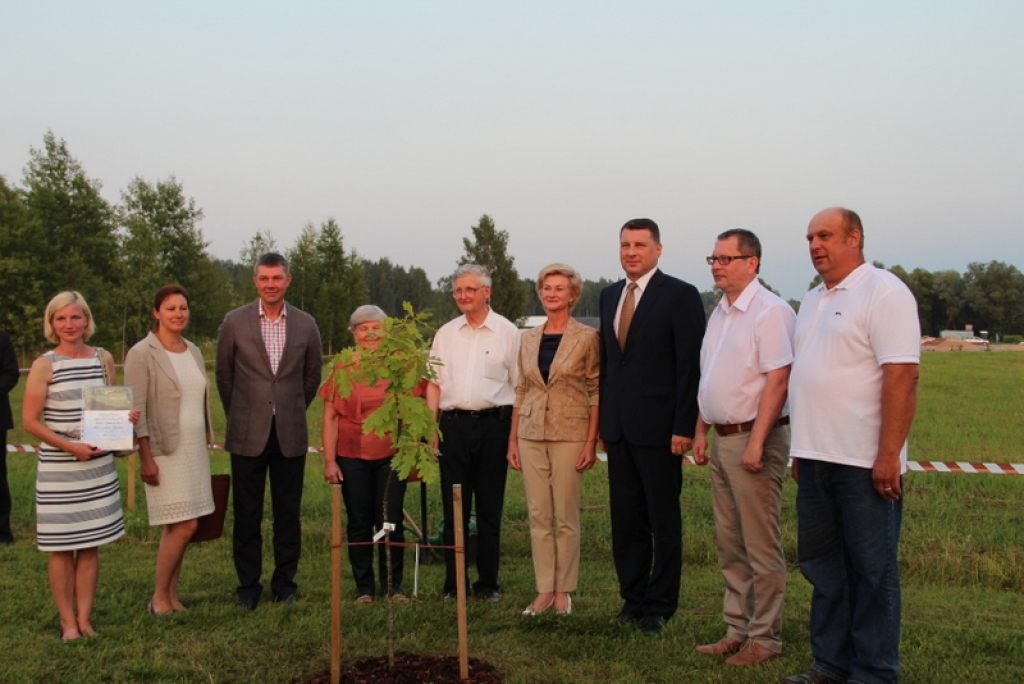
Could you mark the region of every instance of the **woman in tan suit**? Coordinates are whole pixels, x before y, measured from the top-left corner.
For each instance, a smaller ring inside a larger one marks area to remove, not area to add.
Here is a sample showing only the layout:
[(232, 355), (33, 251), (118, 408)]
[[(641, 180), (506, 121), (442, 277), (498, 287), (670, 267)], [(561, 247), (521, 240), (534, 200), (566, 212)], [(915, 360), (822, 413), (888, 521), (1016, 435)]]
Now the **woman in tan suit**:
[(167, 285), (157, 291), (153, 307), (153, 331), (129, 350), (125, 362), (125, 382), (133, 388), (134, 405), (141, 413), (136, 429), (141, 460), (141, 477), (145, 484), (150, 526), (163, 525), (156, 563), (154, 592), (148, 606), (150, 614), (163, 615), (186, 610), (177, 595), (178, 582), (187, 546), (197, 527), (199, 517), (213, 512), (214, 508), (207, 445), (213, 441), (210, 416), (209, 383), (201, 353), (197, 347), (181, 336), (190, 318), (190, 297), (180, 285)]
[(548, 318), (543, 326), (526, 331), (521, 338), (518, 362), (519, 369), (511, 431), (518, 438), (510, 440), (507, 458), (512, 468), (522, 471), (530, 519), (532, 551), (538, 597), (522, 612), (531, 617), (552, 607), (561, 615), (571, 614), (571, 595), (577, 586), (580, 542), (580, 489), (583, 473), (595, 464), (598, 426), (599, 341), (597, 331), (574, 320), (570, 313), (582, 290), (582, 278), (572, 267), (556, 263), (542, 269), (537, 280), (537, 291)]

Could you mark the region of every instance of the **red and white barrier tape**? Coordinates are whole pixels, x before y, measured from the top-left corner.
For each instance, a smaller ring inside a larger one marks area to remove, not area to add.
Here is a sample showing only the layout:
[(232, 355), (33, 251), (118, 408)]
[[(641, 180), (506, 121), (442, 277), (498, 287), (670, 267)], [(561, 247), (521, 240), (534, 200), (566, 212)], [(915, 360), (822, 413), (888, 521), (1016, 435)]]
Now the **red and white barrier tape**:
[[(907, 463), (908, 471), (919, 472), (930, 472), (976, 474), (1013, 474), (1024, 475), (1024, 464), (996, 463), (962, 462), (918, 461), (911, 461)], [(690, 464), (696, 465), (693, 455), (686, 455), (683, 460)], [(598, 454), (599, 459), (605, 461), (607, 457), (603, 454)]]
[[(1011, 475), (1015, 474), (1024, 475), (1024, 464), (998, 463), (923, 461), (911, 461), (907, 463), (909, 471), (918, 472), (929, 472), (950, 473)], [(23, 445), (7, 444), (7, 452), (38, 452), (38, 447), (31, 445)], [(307, 451), (311, 453), (318, 453), (323, 451), (322, 447), (309, 447)], [(695, 461), (692, 455), (686, 455), (683, 460), (695, 466)], [(213, 445), (212, 449), (223, 450), (223, 445)], [(604, 461), (607, 457), (603, 454), (599, 454), (599, 459)]]
[[(7, 452), (35, 452), (39, 451), (39, 445), (19, 445), (7, 444)], [(306, 450), (311, 453), (319, 453), (323, 451), (323, 447), (310, 447)], [(215, 445), (217, 444), (209, 446), (212, 449), (224, 451), (223, 445)]]

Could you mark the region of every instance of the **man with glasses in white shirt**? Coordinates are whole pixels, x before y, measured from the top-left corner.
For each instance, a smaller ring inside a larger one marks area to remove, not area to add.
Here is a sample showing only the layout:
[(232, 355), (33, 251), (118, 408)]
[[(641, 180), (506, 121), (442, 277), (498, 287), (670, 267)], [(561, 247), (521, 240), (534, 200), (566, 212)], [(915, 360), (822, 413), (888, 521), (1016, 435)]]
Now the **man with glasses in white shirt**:
[[(472, 510), (476, 512), (478, 581), (471, 586), (475, 595), (490, 602), (500, 601), (498, 577), (500, 548), (500, 531), (507, 474), (506, 458), (515, 393), (519, 332), (516, 326), (490, 308), (491, 278), (486, 268), (472, 263), (459, 266), (453, 276), (453, 294), (462, 315), (442, 326), (434, 338), (431, 355), (439, 359), (437, 380), (428, 385), (426, 401), (439, 420), (442, 437), (440, 448), (440, 464), (444, 521), (444, 545), (454, 545), (452, 485), (462, 484), (464, 538), (468, 538), (468, 524)], [(454, 551), (446, 550), (445, 599), (454, 599), (456, 588)]]
[[(712, 256), (707, 258), (717, 288), (724, 294), (710, 316), (701, 351), (701, 375), (698, 397), (699, 408), (693, 450), (698, 465), (710, 463), (719, 564), (726, 587), (723, 609), (727, 632), (718, 642), (697, 646), (697, 652), (714, 655), (731, 655), (724, 663), (737, 666), (756, 665), (777, 658), (781, 653), (782, 612), (786, 582), (786, 568), (779, 523), (783, 486), (790, 445), (786, 407), (789, 374), (793, 358), (793, 338), (796, 316), (789, 304), (760, 284), (761, 243), (752, 231), (736, 229), (719, 234)], [(716, 431), (709, 451), (707, 435), (712, 426)]]

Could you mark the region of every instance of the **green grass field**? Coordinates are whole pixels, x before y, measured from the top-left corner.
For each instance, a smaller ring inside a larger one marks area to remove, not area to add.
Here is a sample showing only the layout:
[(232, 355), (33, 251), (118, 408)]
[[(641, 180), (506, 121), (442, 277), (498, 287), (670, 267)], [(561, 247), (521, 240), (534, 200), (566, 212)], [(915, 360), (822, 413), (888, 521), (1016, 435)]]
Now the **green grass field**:
[[(158, 531), (147, 524), (141, 485), (139, 510), (126, 512), (127, 537), (101, 550), (101, 574), (93, 623), (102, 636), (62, 645), (57, 636), (57, 618), (46, 580), (46, 556), (34, 548), (33, 490), (35, 466), (32, 454), (9, 454), (17, 544), (0, 550), (0, 641), (7, 651), (0, 661), (0, 682), (240, 682), (284, 682), (328, 667), (330, 572), (330, 488), (322, 480), (319, 456), (309, 456), (304, 503), (304, 550), (299, 573), (300, 603), (294, 606), (263, 604), (249, 615), (233, 609), (235, 580), (228, 538), (192, 547), (186, 559), (181, 592), (190, 612), (157, 619), (147, 614)], [(534, 597), (528, 528), (520, 475), (510, 473), (503, 535), (502, 602), (469, 602), (470, 653), (497, 666), (510, 683), (646, 682), (772, 682), (811, 664), (808, 642), (809, 587), (796, 569), (795, 486), (787, 482), (783, 515), (784, 543), (791, 570), (784, 625), (785, 657), (757, 668), (726, 668), (716, 659), (694, 653), (693, 646), (723, 635), (720, 613), (721, 583), (717, 568), (707, 470), (686, 466), (684, 493), (685, 556), (681, 610), (661, 636), (648, 639), (611, 621), (620, 607), (610, 554), (606, 470), (600, 463), (585, 479), (581, 580), (571, 617), (520, 618), (519, 612)], [(903, 683), (1024, 682), (1024, 476), (912, 473), (908, 475), (902, 555), (904, 596)], [(918, 418), (911, 439), (912, 460), (1024, 462), (1024, 451), (1016, 437), (1024, 433), (1024, 353), (936, 353), (924, 355)], [(443, 567), (429, 564), (421, 569), (420, 599), (396, 609), (398, 650), (450, 654), (458, 652), (454, 606), (439, 600)], [(353, 606), (350, 582), (343, 610), (345, 660), (386, 653), (384, 604)], [(435, 484), (428, 497), (432, 527), (439, 518), (439, 493)], [(229, 472), (227, 455), (214, 451), (213, 472)], [(319, 401), (311, 411), (313, 442), (319, 444)], [(410, 487), (406, 509), (419, 511), (419, 486)], [(406, 592), (412, 592), (412, 554), (408, 554)], [(22, 430), (9, 433), (10, 443), (29, 442)]]

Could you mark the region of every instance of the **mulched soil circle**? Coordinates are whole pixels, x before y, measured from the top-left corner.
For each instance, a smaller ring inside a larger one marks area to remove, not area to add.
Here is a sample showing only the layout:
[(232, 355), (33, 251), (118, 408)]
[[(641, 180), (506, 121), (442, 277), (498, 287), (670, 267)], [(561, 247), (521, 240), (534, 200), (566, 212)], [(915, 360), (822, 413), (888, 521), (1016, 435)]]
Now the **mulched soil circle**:
[[(389, 671), (387, 656), (369, 658), (344, 666), (341, 673), (341, 683), (347, 684), (459, 684), (464, 681), (476, 684), (502, 684), (505, 680), (490, 664), (474, 658), (469, 659), (469, 680), (459, 679), (459, 661), (457, 656), (435, 656), (400, 652), (395, 654), (395, 668)], [(294, 678), (290, 684), (330, 684), (330, 669), (326, 669), (307, 679)]]

